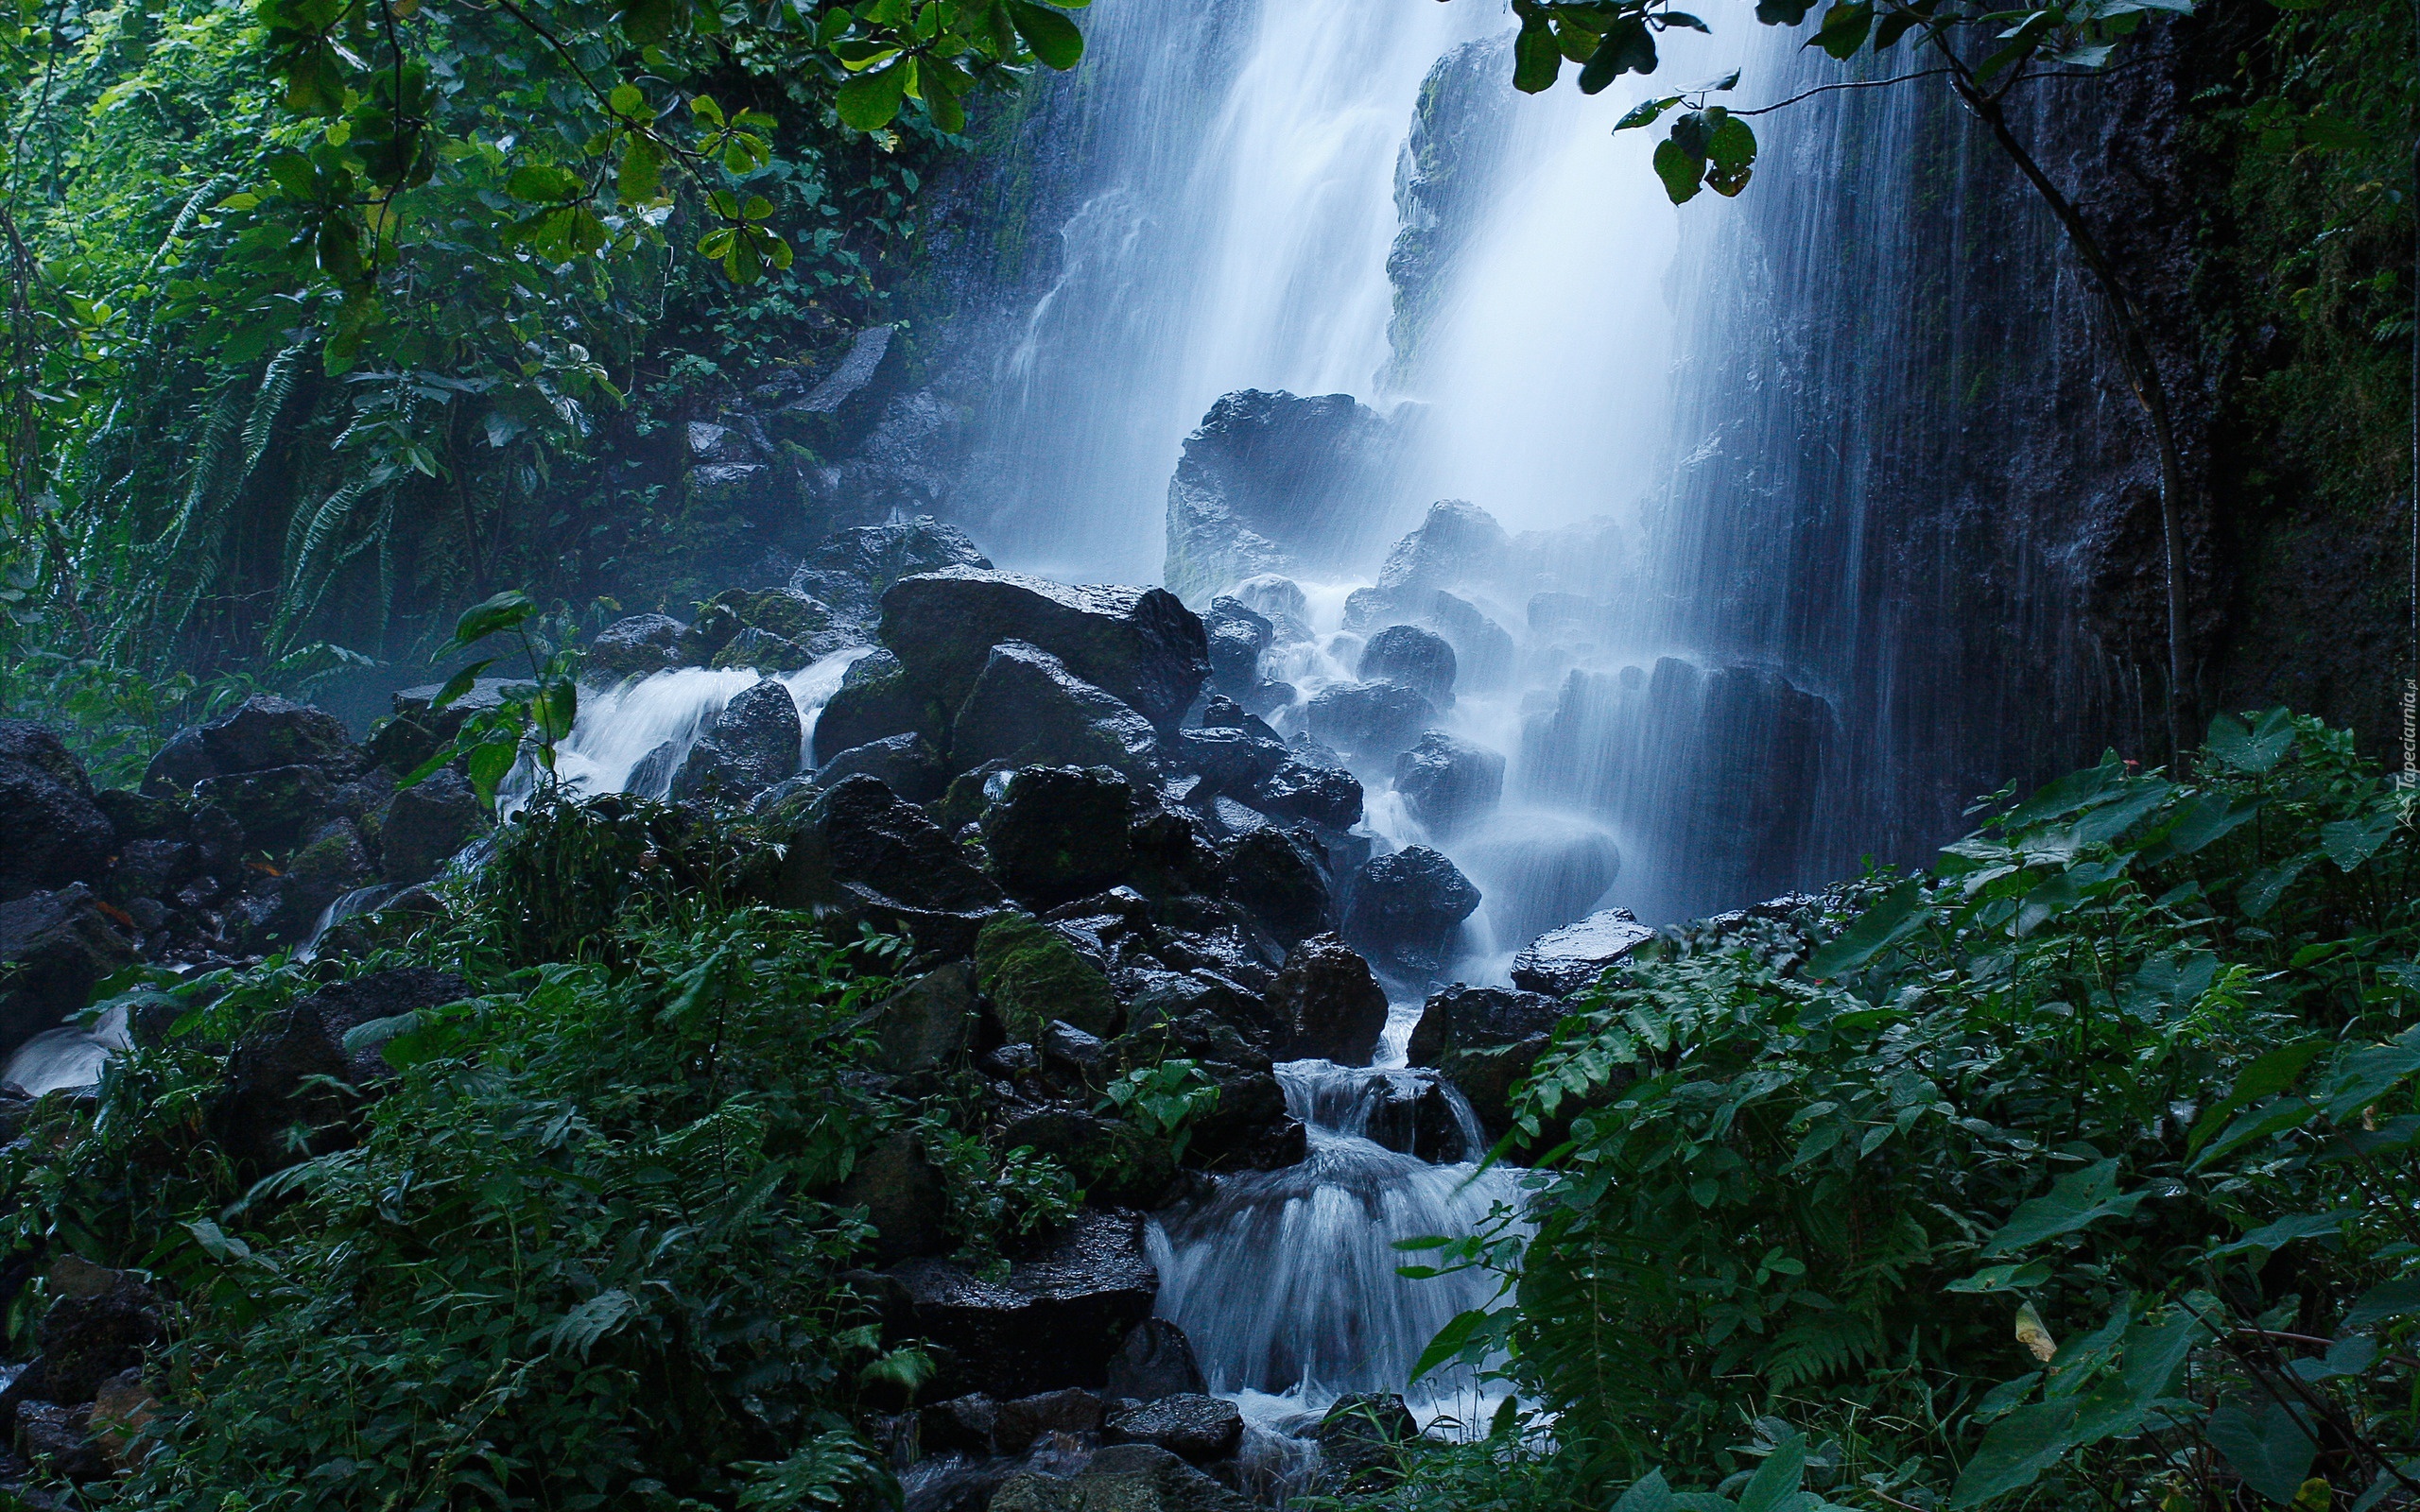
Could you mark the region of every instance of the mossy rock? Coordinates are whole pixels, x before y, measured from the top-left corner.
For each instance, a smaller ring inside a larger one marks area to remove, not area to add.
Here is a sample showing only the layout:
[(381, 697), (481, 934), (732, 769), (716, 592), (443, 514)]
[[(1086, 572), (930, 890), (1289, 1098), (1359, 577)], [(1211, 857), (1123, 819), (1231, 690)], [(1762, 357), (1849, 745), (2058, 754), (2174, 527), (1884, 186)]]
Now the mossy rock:
[(977, 986), (990, 997), (1012, 1038), (1036, 1041), (1046, 1023), (1059, 1019), (1103, 1039), (1115, 1035), (1119, 1009), (1107, 979), (1054, 931), (1032, 917), (1022, 913), (1000, 916), (986, 924), (978, 936), (975, 954)]
[(821, 601), (792, 590), (777, 588), (760, 591), (735, 607), (743, 624), (802, 644), (814, 635), (833, 628), (835, 617), (831, 609)]

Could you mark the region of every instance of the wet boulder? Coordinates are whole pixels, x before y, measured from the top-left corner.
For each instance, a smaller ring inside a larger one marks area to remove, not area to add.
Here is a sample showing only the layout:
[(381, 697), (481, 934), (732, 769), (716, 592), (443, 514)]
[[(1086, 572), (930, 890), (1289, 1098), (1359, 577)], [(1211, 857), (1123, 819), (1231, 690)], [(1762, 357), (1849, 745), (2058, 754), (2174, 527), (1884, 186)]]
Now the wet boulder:
[(1378, 629), (1364, 644), (1357, 673), (1363, 680), (1391, 682), (1412, 690), (1440, 709), (1452, 707), (1458, 667), (1454, 650), (1441, 635), (1416, 626), (1396, 623)]
[(449, 768), (441, 768), (413, 786), (398, 790), (389, 803), (379, 829), (384, 874), (389, 882), (406, 884), (424, 882), (435, 877), (449, 859), (489, 828), (491, 818), (465, 777)]
[(1338, 831), (1347, 830), (1361, 820), (1365, 798), (1359, 780), (1342, 766), (1305, 759), (1299, 750), (1297, 755), (1254, 784), (1246, 801), (1250, 807), (1274, 819), (1307, 821)]
[(1293, 759), (1289, 747), (1272, 734), (1239, 724), (1182, 730), (1167, 749), (1170, 763), (1201, 776), (1206, 791), (1248, 800), (1258, 785), (1275, 776)]
[(1462, 1094), (1489, 1139), (1500, 1138), (1510, 1128), (1514, 1097), (1552, 1041), (1548, 1034), (1541, 1031), (1505, 1044), (1477, 1048), (1449, 1049), (1439, 1055), (1437, 1069)]
[(0, 720), (0, 902), (77, 882), (98, 883), (106, 873), (117, 838), (112, 823), (96, 803), (95, 791), (83, 768), (51, 731), (28, 721)]
[(1311, 570), (1322, 573), (1344, 565), (1374, 503), (1371, 485), (1397, 440), (1396, 427), (1348, 395), (1300, 396), (1281, 391), (1242, 390), (1219, 397), (1185, 441), (1167, 492), (1165, 582), (1193, 602), (1254, 575)]
[(1307, 937), (1291, 949), (1270, 992), (1271, 1006), (1282, 1023), (1281, 1046), (1274, 1054), (1278, 1059), (1325, 1058), (1346, 1066), (1367, 1066), (1372, 1060), (1388, 1018), (1388, 999), (1365, 959), (1334, 934)]
[(842, 1205), (864, 1208), (875, 1233), (873, 1251), (878, 1263), (888, 1263), (948, 1249), (953, 1242), (947, 1226), (948, 1203), (941, 1177), (929, 1160), (921, 1139), (914, 1132), (902, 1131), (888, 1136), (858, 1154), (854, 1170), (839, 1190), (837, 1200)]
[(1550, 1035), (1568, 1010), (1558, 999), (1536, 991), (1495, 987), (1471, 987), (1458, 982), (1430, 995), (1409, 1040), (1407, 1062), (1414, 1067), (1438, 1067), (1454, 1051), (1499, 1048), (1539, 1035)]
[(1233, 588), (1231, 597), (1269, 620), (1277, 638), (1288, 644), (1308, 638), (1310, 616), (1307, 596), (1293, 579), (1274, 573), (1264, 573), (1246, 578)]
[(1214, 599), (1209, 612), (1202, 616), (1211, 670), (1211, 686), (1240, 702), (1252, 700), (1260, 682), (1260, 659), (1274, 638), (1272, 622), (1236, 598), (1222, 596)]
[(1207, 642), (1201, 620), (1168, 591), (1108, 585), (1068, 586), (1034, 576), (963, 567), (901, 579), (883, 594), (882, 639), (915, 677), (947, 705), (962, 703), (991, 662), (994, 647), (1005, 642), (1022, 642), (1057, 659), (1074, 677), (1104, 691), (1159, 727), (1173, 727), (1210, 674)]
[(1066, 1226), (1047, 1250), (1011, 1263), (1006, 1279), (993, 1280), (945, 1260), (909, 1260), (890, 1272), (905, 1288), (912, 1332), (947, 1351), (936, 1395), (983, 1391), (1003, 1400), (1067, 1387), (1099, 1388), (1127, 1332), (1151, 1314), (1159, 1278), (1147, 1257), (1140, 1218), (1125, 1213), (1085, 1211)]
[(148, 764), (140, 783), (140, 792), (162, 799), (188, 795), (196, 783), (217, 773), (198, 728), (189, 727), (173, 735)]
[(792, 828), (774, 896), (783, 906), (835, 910), (889, 927), (902, 927), (928, 948), (961, 954), (972, 947), (982, 920), (1005, 902), (997, 885), (973, 865), (964, 850), (919, 809), (870, 776), (856, 773), (818, 793)]
[(1516, 954), (1510, 973), (1516, 988), (1562, 998), (1596, 981), (1603, 971), (1654, 934), (1625, 908), (1604, 910), (1539, 936)]
[(991, 1000), (1011, 1037), (1038, 1044), (1050, 1022), (1063, 1020), (1084, 1033), (1104, 1039), (1116, 1032), (1121, 1012), (1108, 979), (1058, 932), (1028, 914), (1002, 914), (983, 925), (973, 952), (977, 985)]
[(1186, 1164), (1219, 1174), (1280, 1169), (1301, 1163), (1307, 1152), (1307, 1133), (1303, 1124), (1289, 1112), (1284, 1089), (1271, 1072), (1207, 1062), (1203, 1065), (1219, 1088), (1218, 1103), (1194, 1122), (1185, 1154)]
[(735, 695), (707, 725), (673, 780), (671, 794), (677, 799), (702, 798), (741, 804), (798, 771), (803, 733), (796, 703), (787, 686), (767, 678)]
[(1104, 1408), (1102, 1398), (1096, 1392), (1072, 1386), (999, 1402), (994, 1416), (993, 1443), (998, 1453), (1019, 1454), (1048, 1434), (1093, 1435), (1101, 1429)]
[(338, 790), (326, 772), (314, 765), (295, 765), (261, 770), (248, 770), (205, 778), (192, 789), (198, 802), (219, 809), (241, 829), (247, 849), (286, 851), (298, 846), (336, 815)]
[(1437, 722), (1437, 710), (1427, 697), (1412, 687), (1391, 681), (1361, 681), (1333, 684), (1312, 696), (1307, 710), (1310, 733), (1318, 739), (1363, 762), (1381, 762), (1413, 746), (1422, 731)]
[(742, 627), (714, 656), (709, 665), (716, 670), (753, 670), (768, 674), (794, 671), (815, 660), (814, 654), (801, 644), (758, 626)]
[(1426, 622), (1440, 633), (1455, 653), (1460, 686), (1486, 691), (1503, 686), (1515, 671), (1516, 646), (1512, 635), (1477, 606), (1461, 596), (1439, 589), (1429, 595)]
[(1103, 1426), (1104, 1442), (1152, 1444), (1193, 1463), (1208, 1463), (1232, 1457), (1240, 1446), (1244, 1426), (1239, 1409), (1230, 1401), (1197, 1392), (1173, 1393), (1110, 1418)]
[(271, 695), (256, 694), (233, 710), (200, 728), (200, 741), (218, 774), (237, 774), (302, 765), (320, 768), (341, 781), (358, 771), (361, 760), (343, 723), (327, 712)]
[(1356, 875), (1342, 932), (1347, 941), (1405, 975), (1421, 976), (1436, 970), (1454, 930), (1478, 907), (1482, 896), (1448, 857), (1429, 848), (1417, 846), (1369, 860)]
[(644, 676), (680, 666), (680, 648), (684, 624), (663, 613), (644, 613), (621, 618), (605, 627), (587, 644), (585, 661), (589, 668), (618, 677)]
[(1108, 1366), (1104, 1396), (1147, 1403), (1170, 1396), (1206, 1392), (1206, 1383), (1183, 1328), (1167, 1319), (1147, 1318), (1132, 1327)]
[(840, 530), (820, 541), (793, 575), (790, 588), (827, 604), (839, 612), (870, 621), (878, 613), (880, 597), (890, 585), (902, 578), (959, 567), (988, 569), (993, 565), (963, 530), (922, 516), (912, 519)]
[(288, 859), (276, 876), (259, 879), (251, 926), (243, 932), (246, 948), (263, 953), (301, 948), (308, 939), (318, 920), (342, 896), (375, 880), (377, 871), (356, 828), (351, 820), (339, 817), (326, 824)]
[(888, 998), (873, 1010), (872, 1024), (876, 1044), (872, 1061), (877, 1070), (894, 1076), (946, 1069), (962, 1058), (973, 1041), (980, 1013), (971, 966), (963, 961), (950, 963), (922, 975)]
[(948, 783), (943, 760), (928, 739), (919, 733), (909, 732), (884, 737), (839, 752), (828, 759), (814, 774), (816, 783), (829, 787), (849, 775), (865, 774), (880, 780), (901, 797), (919, 804), (940, 798)]
[(26, 1394), (74, 1405), (91, 1401), (104, 1384), (129, 1368), (141, 1366), (146, 1351), (166, 1342), (157, 1297), (132, 1275), (91, 1264), (71, 1254), (52, 1263), (49, 1279), (54, 1298), (34, 1334), (41, 1355), (26, 1374), (35, 1378), (18, 1383)]
[(1110, 767), (1027, 766), (1011, 773), (1001, 796), (984, 813), (979, 822), (994, 872), (1013, 896), (1046, 908), (1096, 893), (1123, 878), (1135, 861), (1129, 830), (1134, 789), (1123, 776)]
[(1493, 812), (1501, 801), (1507, 763), (1504, 755), (1433, 729), (1425, 732), (1413, 749), (1398, 754), (1394, 765), (1394, 785), (1413, 816), (1439, 839), (1447, 839)]
[(901, 733), (921, 733), (938, 742), (949, 729), (948, 712), (924, 689), (911, 680), (902, 663), (890, 651), (876, 649), (850, 663), (838, 688), (819, 713), (813, 738), (817, 763), (827, 763), (842, 751)]
[(1003, 1481), (989, 1502), (990, 1512), (1252, 1512), (1253, 1503), (1168, 1451), (1149, 1443), (1123, 1443), (1100, 1449), (1072, 1476), (1023, 1469)]
[(1383, 562), (1374, 588), (1393, 602), (1409, 602), (1438, 589), (1493, 577), (1503, 568), (1511, 544), (1510, 537), (1487, 511), (1464, 500), (1444, 500), (1432, 504), (1421, 525), (1401, 540)]
[(1367, 1091), (1361, 1133), (1382, 1147), (1435, 1163), (1449, 1163), (1476, 1158), (1477, 1152), (1470, 1150), (1444, 1083), (1434, 1070), (1390, 1071), (1374, 1077)]
[(981, 671), (957, 713), (951, 734), (951, 763), (963, 771), (992, 761), (1013, 765), (1107, 765), (1139, 779), (1155, 773), (1162, 754), (1158, 734), (1143, 714), (1107, 691), (1078, 677), (1062, 660), (1032, 644), (1011, 640), (991, 648)]
[[(453, 975), (422, 967), (383, 971), (320, 989), (289, 1005), (237, 1042), (229, 1057), (224, 1084), (208, 1115), (208, 1128), (239, 1172), (258, 1176), (350, 1142), (352, 1114), (359, 1102), (328, 1083), (343, 1084), (363, 1094), (391, 1074), (380, 1046), (400, 1026), (386, 1022), (472, 995), (471, 985)], [(369, 1041), (350, 1048), (345, 1041), (358, 1029)]]
[(1273, 1016), (1265, 1002), (1240, 985), (1207, 968), (1197, 967), (1182, 971), (1143, 971), (1120, 976), (1119, 991), (1131, 993), (1125, 1004), (1127, 1031), (1113, 1046), (1118, 1064), (1125, 1069), (1153, 1065), (1174, 1057), (1263, 1070), (1270, 1061), (1263, 1049), (1270, 1037)]
[(1340, 1482), (1349, 1485), (1389, 1477), (1399, 1461), (1404, 1446), (1419, 1438), (1419, 1425), (1400, 1396), (1390, 1393), (1357, 1393), (1340, 1398), (1327, 1410), (1310, 1435), (1321, 1446), (1323, 1468)]
[(56, 890), (38, 892), (0, 904), (0, 1055), (8, 1054), (38, 1033), (57, 1027), (65, 1017), (86, 1007), (96, 984), (137, 960), (130, 919), (106, 905), (84, 884), (77, 883)]
[(1321, 850), (1314, 841), (1270, 824), (1231, 840), (1222, 854), (1222, 894), (1240, 905), (1283, 947), (1290, 949), (1302, 940), (1330, 927), (1333, 901)]

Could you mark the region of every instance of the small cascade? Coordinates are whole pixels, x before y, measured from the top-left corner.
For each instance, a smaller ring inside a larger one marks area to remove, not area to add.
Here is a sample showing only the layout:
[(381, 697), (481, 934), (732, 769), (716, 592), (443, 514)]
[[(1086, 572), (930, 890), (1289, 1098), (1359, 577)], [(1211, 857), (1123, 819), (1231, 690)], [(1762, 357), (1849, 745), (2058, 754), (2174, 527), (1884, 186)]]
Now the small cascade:
[[(1401, 1240), (1471, 1234), (1519, 1199), (1518, 1172), (1473, 1163), (1488, 1145), (1475, 1113), (1450, 1084), (1401, 1066), (1402, 1044), (1417, 1010), (1397, 1009), (1381, 1049), (1393, 1065), (1354, 1069), (1320, 1059), (1284, 1063), (1275, 1068), (1291, 1114), (1306, 1125), (1307, 1158), (1292, 1167), (1224, 1178), (1207, 1199), (1159, 1215), (1149, 1237), (1162, 1283), (1156, 1313), (1184, 1329), (1212, 1391), (1236, 1402), (1247, 1419), (1245, 1469), (1265, 1495), (1296, 1487), (1316, 1455), (1305, 1436), (1338, 1398), (1357, 1392), (1399, 1392), (1431, 1433), (1483, 1426), (1502, 1396), (1461, 1366), (1409, 1380), (1420, 1353), (1452, 1316), (1492, 1300), (1495, 1278), (1478, 1272), (1410, 1280), (1396, 1272), (1426, 1258), (1395, 1247)], [(1443, 1098), (1460, 1160), (1437, 1164), (1389, 1145), (1413, 1143), (1407, 1112), (1422, 1095)]]
[(105, 1010), (91, 1031), (67, 1025), (39, 1033), (14, 1052), (0, 1077), (0, 1085), (12, 1085), (34, 1096), (59, 1090), (96, 1085), (109, 1057), (129, 1048), (126, 1009), (121, 1005)]

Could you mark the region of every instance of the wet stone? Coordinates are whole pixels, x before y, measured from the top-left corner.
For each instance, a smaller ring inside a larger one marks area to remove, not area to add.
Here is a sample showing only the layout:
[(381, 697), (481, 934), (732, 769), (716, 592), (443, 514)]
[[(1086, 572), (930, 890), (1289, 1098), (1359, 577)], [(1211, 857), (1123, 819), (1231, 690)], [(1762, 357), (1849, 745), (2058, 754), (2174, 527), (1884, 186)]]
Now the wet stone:
[(1204, 1463), (1231, 1457), (1241, 1444), (1244, 1425), (1239, 1409), (1232, 1402), (1200, 1393), (1172, 1393), (1107, 1419), (1102, 1436), (1110, 1443), (1150, 1443), (1195, 1463)]

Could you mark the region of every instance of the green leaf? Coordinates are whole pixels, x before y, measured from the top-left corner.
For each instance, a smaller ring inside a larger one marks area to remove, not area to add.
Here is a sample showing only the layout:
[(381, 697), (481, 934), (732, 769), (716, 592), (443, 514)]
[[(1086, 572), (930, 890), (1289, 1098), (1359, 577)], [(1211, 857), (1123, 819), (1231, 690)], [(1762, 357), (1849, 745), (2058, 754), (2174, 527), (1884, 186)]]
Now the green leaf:
[(1972, 1507), (2031, 1484), (2043, 1471), (2061, 1461), (2070, 1445), (2070, 1433), (2080, 1409), (2073, 1399), (2018, 1407), (1993, 1424), (1962, 1471), (1952, 1492), (1951, 1505), (1955, 1508)]
[(618, 14), (625, 34), (634, 45), (644, 47), (661, 43), (671, 36), (683, 13), (680, 0), (626, 0)]
[(2225, 1098), (2198, 1118), (2187, 1143), (2188, 1152), (2197, 1150), (2230, 1114), (2254, 1103), (2271, 1097), (2291, 1086), (2308, 1064), (2326, 1046), (2324, 1040), (2312, 1040), (2274, 1048), (2259, 1056), (2241, 1072)]
[(1660, 1471), (1654, 1471), (1632, 1485), (1614, 1504), (1610, 1512), (1672, 1512), (1674, 1503), (1670, 1488)]
[(516, 169), (507, 180), (507, 190), (513, 198), (531, 203), (557, 203), (579, 198), (585, 193), (585, 186), (580, 179), (566, 169), (551, 164), (528, 164)]
[(1847, 0), (1830, 7), (1818, 32), (1806, 45), (1821, 48), (1835, 59), (1846, 60), (1863, 46), (1872, 30), (1875, 8), (1869, 0)]
[(2263, 917), (2273, 908), (2284, 892), (2299, 876), (2312, 858), (2302, 856), (2255, 872), (2238, 891), (2238, 902), (2247, 918), (2256, 919)]
[(2317, 1449), (2313, 1436), (2297, 1416), (2277, 1401), (2268, 1401), (2257, 1408), (2236, 1402), (2225, 1403), (2213, 1412), (2204, 1427), (2204, 1436), (2245, 1483), (2263, 1497), (2291, 1507), (2310, 1469)]
[(857, 130), (870, 131), (884, 128), (895, 117), (901, 106), (907, 72), (904, 63), (895, 62), (888, 66), (854, 76), (841, 84), (835, 96), (835, 107), (842, 121)]
[(639, 1307), (628, 1292), (615, 1288), (601, 1293), (579, 1305), (556, 1323), (539, 1331), (536, 1341), (558, 1354), (576, 1354), (585, 1361), (596, 1344), (622, 1327)]
[(1542, 14), (1532, 12), (1525, 15), (1514, 43), (1514, 87), (1520, 93), (1537, 94), (1550, 88), (1557, 78), (1564, 60), (1549, 25)]
[(1812, 6), (1811, 0), (1759, 0), (1754, 12), (1759, 23), (1771, 26), (1794, 26), (1802, 24)]
[(466, 764), (469, 779), (482, 802), (493, 806), (500, 782), (512, 769), (518, 760), (519, 745), (517, 739), (508, 737), (486, 741), (469, 752)]
[(2059, 817), (2122, 789), (2131, 779), (2127, 769), (2112, 751), (2098, 765), (2070, 772), (2048, 783), (2001, 818), (2001, 828), (2010, 833), (2023, 831), (2050, 818)]
[(2241, 1114), (2213, 1142), (2200, 1151), (2187, 1166), (2187, 1172), (2195, 1171), (2248, 1143), (2306, 1125), (2319, 1109), (2302, 1098), (2273, 1098)]
[(2377, 1323), (2420, 1312), (2420, 1276), (2410, 1276), (2384, 1283), (2364, 1294), (2346, 1314), (2340, 1326), (2346, 1332), (2367, 1329)]
[(2295, 736), (2289, 712), (2281, 708), (2268, 712), (2249, 730), (2239, 721), (2223, 713), (2213, 717), (2204, 747), (2223, 763), (2239, 771), (2257, 775), (2271, 770), (2290, 747)]
[(569, 736), (576, 718), (578, 693), (577, 682), (568, 679), (550, 679), (541, 686), (531, 703), (531, 713), (536, 729), (544, 739), (550, 743), (560, 742)]
[(2359, 1216), (2357, 1209), (2331, 1212), (2298, 1214), (2283, 1218), (2256, 1229), (2232, 1242), (2214, 1247), (2205, 1254), (2205, 1260), (2217, 1260), (2241, 1253), (2256, 1252), (2262, 1259), (2288, 1244), (2300, 1239), (2341, 1232), (2345, 1222)]
[(1737, 1512), (1794, 1512), (1806, 1456), (1806, 1445), (1803, 1435), (1793, 1434), (1776, 1445), (1740, 1492), (1737, 1503)]
[(1641, 102), (1623, 116), (1615, 127), (1616, 131), (1642, 128), (1654, 123), (1665, 111), (1681, 102), (1681, 96), (1676, 95)]
[(1683, 204), (1695, 198), (1701, 187), (1706, 165), (1705, 159), (1688, 153), (1673, 140), (1668, 138), (1657, 145), (1652, 157), (1652, 166), (1674, 205)]
[(1969, 1277), (1948, 1283), (1944, 1290), (1955, 1293), (1989, 1293), (2020, 1291), (2038, 1286), (2048, 1280), (2052, 1273), (2050, 1266), (2045, 1263), (2035, 1262), (1988, 1267)]
[(2083, 1228), (2105, 1218), (2129, 1216), (2149, 1193), (2141, 1191), (2120, 1194), (2117, 1193), (2118, 1161), (2113, 1158), (2058, 1178), (2049, 1194), (2020, 1205), (2002, 1228), (1986, 1244), (1981, 1251), (1987, 1258)]
[(447, 708), (471, 691), (479, 674), (493, 663), (496, 659), (490, 658), (475, 662), (457, 672), (441, 689), (431, 701), (431, 712)]
[(2344, 1053), (2325, 1079), (2313, 1090), (2312, 1095), (2322, 1103), (2327, 1115), (2338, 1123), (2349, 1123), (2365, 1108), (2420, 1068), (2420, 1026), (2407, 1031), (2390, 1044), (2366, 1046)]
[(1054, 9), (1025, 0), (1008, 0), (1010, 13), (1017, 33), (1042, 62), (1058, 72), (1073, 68), (1081, 58), (1083, 47), (1082, 34), (1070, 19)]
[(521, 590), (509, 590), (495, 594), (464, 611), (458, 621), (447, 649), (464, 648), (493, 634), (520, 626), (538, 612), (538, 604)]
[(1495, 1331), (1495, 1315), (1480, 1310), (1470, 1310), (1459, 1314), (1445, 1324), (1432, 1339), (1414, 1364), (1409, 1379), (1416, 1382), (1431, 1370), (1461, 1357), (1465, 1351), (1482, 1345)]
[(2399, 821), (2398, 814), (2393, 808), (2384, 808), (2369, 816), (2366, 819), (2339, 821), (2323, 826), (2320, 833), (2324, 849), (2330, 859), (2343, 871), (2349, 873), (2367, 862), (2393, 833)]
[(1806, 975), (1827, 981), (1861, 968), (1901, 939), (1912, 934), (1929, 919), (1929, 910), (1922, 907), (1923, 898), (1920, 881), (1911, 877), (1893, 887), (1869, 907), (1840, 935), (1814, 952), (1806, 968)]
[(1630, 17), (1616, 23), (1607, 30), (1583, 65), (1578, 84), (1584, 94), (1599, 94), (1623, 73), (1653, 74), (1658, 62), (1655, 43), (1644, 19)]

